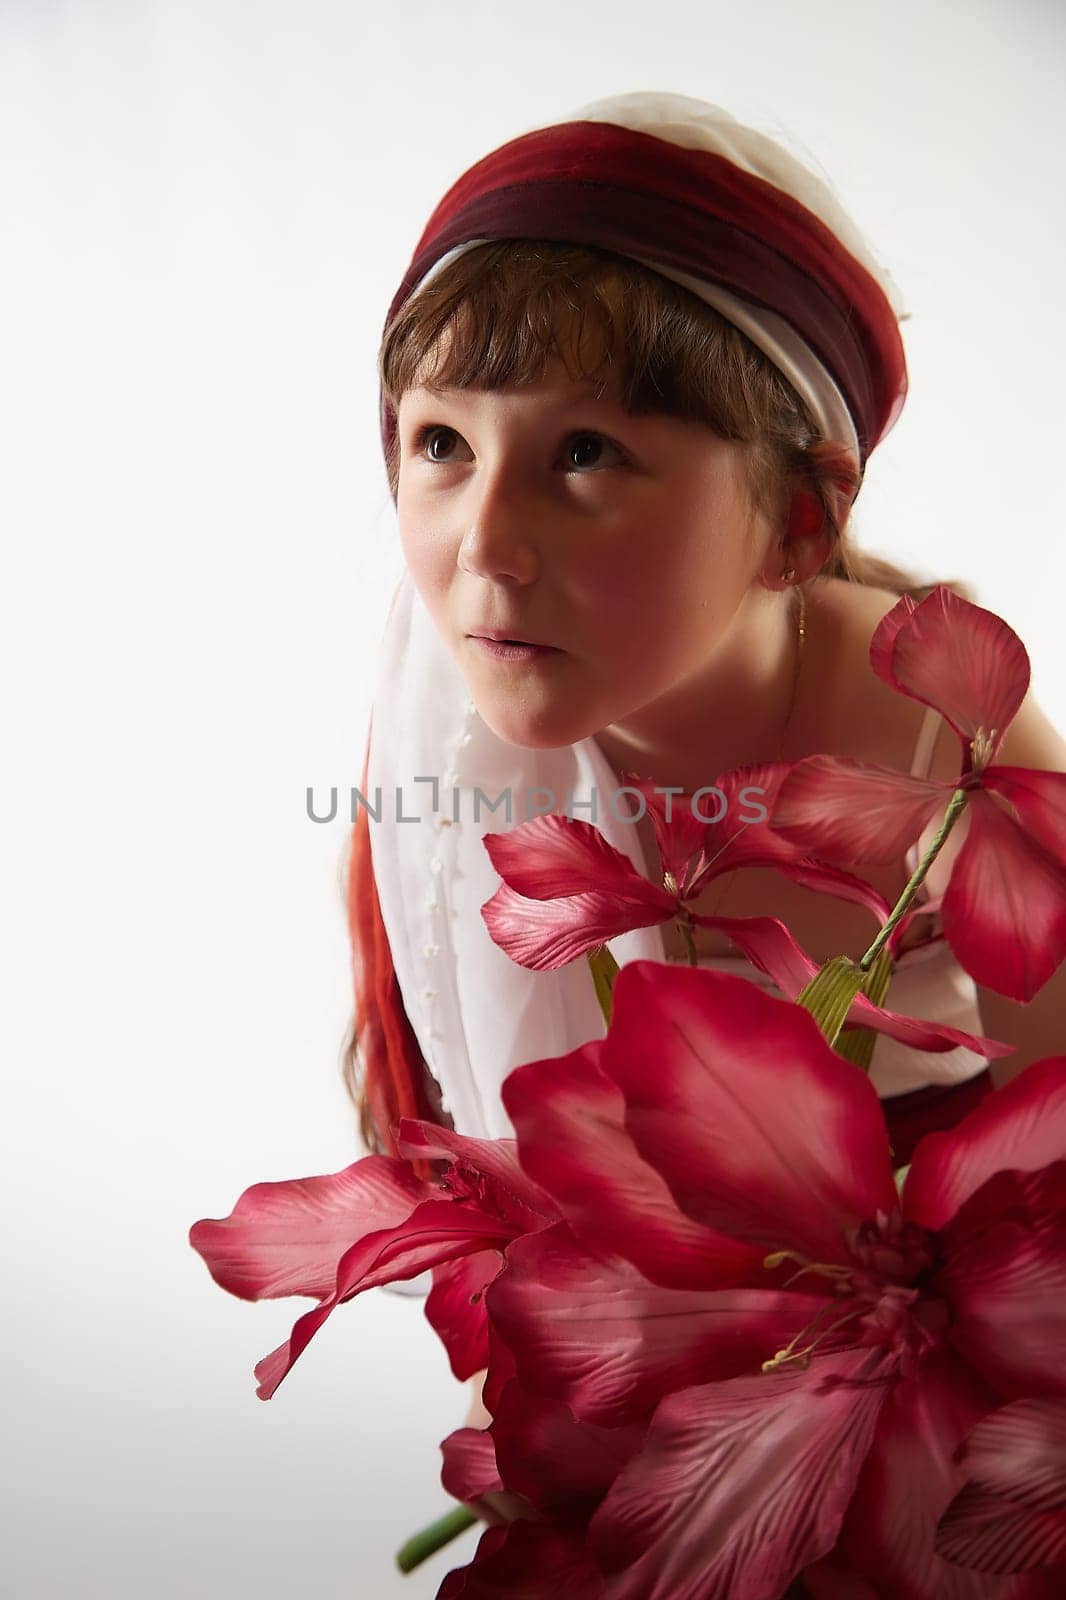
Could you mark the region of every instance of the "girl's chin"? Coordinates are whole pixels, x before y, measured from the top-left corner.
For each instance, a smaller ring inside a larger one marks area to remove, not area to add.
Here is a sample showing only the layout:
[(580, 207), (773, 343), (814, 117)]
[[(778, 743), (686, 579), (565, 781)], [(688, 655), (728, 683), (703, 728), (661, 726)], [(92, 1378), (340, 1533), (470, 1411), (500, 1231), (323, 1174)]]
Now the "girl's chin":
[(473, 695), (474, 701), (482, 721), (503, 742), (520, 748), (532, 750), (549, 750), (571, 746), (591, 736), (598, 731), (598, 725), (574, 719), (573, 708), (547, 708), (538, 716), (517, 714), (514, 706), (501, 706)]

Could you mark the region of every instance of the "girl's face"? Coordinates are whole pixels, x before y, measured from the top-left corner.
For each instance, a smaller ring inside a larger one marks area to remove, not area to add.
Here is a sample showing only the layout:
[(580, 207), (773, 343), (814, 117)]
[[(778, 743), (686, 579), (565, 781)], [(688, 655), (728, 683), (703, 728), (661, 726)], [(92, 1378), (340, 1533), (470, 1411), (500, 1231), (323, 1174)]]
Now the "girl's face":
[[(771, 538), (770, 523), (756, 512), (748, 489), (743, 446), (720, 439), (704, 425), (662, 416), (628, 416), (614, 398), (595, 399), (593, 383), (574, 382), (556, 359), (540, 383), (498, 391), (410, 389), (397, 408), (400, 455), (397, 505), (402, 545), (411, 576), (437, 628), (455, 658), (482, 719), (501, 739), (524, 748), (554, 748), (594, 736), (640, 711), (669, 713), (670, 695), (693, 688), (752, 596)], [(526, 659), (502, 659), (474, 636), (483, 629), (555, 648)]]

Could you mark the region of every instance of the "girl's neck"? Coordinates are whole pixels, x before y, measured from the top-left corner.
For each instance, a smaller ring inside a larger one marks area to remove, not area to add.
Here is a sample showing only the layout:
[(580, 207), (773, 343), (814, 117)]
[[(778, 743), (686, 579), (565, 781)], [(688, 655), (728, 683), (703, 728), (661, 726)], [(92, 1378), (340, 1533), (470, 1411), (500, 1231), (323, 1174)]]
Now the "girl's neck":
[[(754, 591), (705, 667), (690, 680), (596, 735), (596, 742), (617, 775), (628, 770), (689, 792), (714, 782), (719, 775), (739, 765), (797, 759), (808, 752), (810, 707), (820, 704), (814, 687), (821, 678), (820, 664), (824, 657), (825, 631), (818, 623), (827, 619), (817, 594), (822, 585), (806, 586), (807, 638), (800, 658), (797, 633), (798, 597), (790, 590), (774, 593)], [(797, 682), (797, 658), (802, 664)]]

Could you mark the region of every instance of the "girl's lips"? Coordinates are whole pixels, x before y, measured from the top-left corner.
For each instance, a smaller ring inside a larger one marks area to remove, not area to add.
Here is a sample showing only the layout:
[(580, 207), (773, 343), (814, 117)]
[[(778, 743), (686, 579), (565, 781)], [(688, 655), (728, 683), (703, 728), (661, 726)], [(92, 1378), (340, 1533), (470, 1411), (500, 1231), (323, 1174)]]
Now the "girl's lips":
[(512, 643), (491, 640), (477, 635), (471, 635), (471, 642), (497, 660), (517, 662), (530, 662), (564, 653), (557, 648), (541, 645)]

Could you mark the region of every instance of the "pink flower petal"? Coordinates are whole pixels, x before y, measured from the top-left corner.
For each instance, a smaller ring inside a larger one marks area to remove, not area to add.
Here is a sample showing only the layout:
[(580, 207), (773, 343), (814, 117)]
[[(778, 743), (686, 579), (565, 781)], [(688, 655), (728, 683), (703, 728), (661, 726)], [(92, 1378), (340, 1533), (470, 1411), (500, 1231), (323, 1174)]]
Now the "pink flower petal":
[(848, 1025), (867, 1027), (895, 1038), (912, 1048), (933, 1052), (943, 1052), (960, 1046), (991, 1060), (1015, 1054), (1014, 1046), (925, 1019), (910, 1017), (872, 1005), (864, 995), (857, 995), (846, 1017)]
[(884, 1358), (865, 1349), (818, 1358), (805, 1373), (746, 1378), (681, 1390), (663, 1401), (654, 1415), (643, 1450), (623, 1470), (589, 1526), (589, 1543), (608, 1579), (610, 1600), (779, 1600), (793, 1576), (831, 1548), (888, 1390), (879, 1380)]
[(518, 1380), (517, 1368), (513, 1352), (503, 1339), (490, 1317), (488, 1322), (489, 1362), (482, 1393), (482, 1404), (492, 1416), (496, 1415), (503, 1401), (503, 1396), (507, 1383)]
[(471, 1565), (450, 1572), (437, 1592), (436, 1600), (543, 1600), (552, 1596), (580, 1596), (582, 1600), (607, 1600), (602, 1576), (585, 1551), (583, 1529), (558, 1522), (547, 1525), (520, 1519), (506, 1526), (489, 1528), (482, 1537)]
[(928, 1135), (916, 1147), (903, 1192), (904, 1218), (936, 1231), (946, 1226), (964, 1203), (994, 1174), (1007, 1169), (1031, 1173), (1066, 1157), (1066, 1055), (1035, 1063), (1001, 1089), (984, 1100), (952, 1130)]
[(473, 1560), (469, 1565), (452, 1569), (446, 1576), (437, 1591), (435, 1600), (475, 1600), (475, 1595), (485, 1596), (484, 1589), (478, 1590), (479, 1572), (484, 1573), (502, 1546), (505, 1545), (510, 1533), (510, 1528), (503, 1525), (494, 1525), (486, 1528), (479, 1541)]
[(956, 860), (942, 904), (943, 932), (960, 963), (979, 984), (1018, 1001), (1028, 1002), (1066, 957), (1066, 867), (1055, 860), (985, 794), (978, 790), (971, 795), (969, 831)]
[(1003, 1170), (995, 1173), (962, 1205), (956, 1215), (940, 1231), (940, 1255), (949, 1267), (958, 1252), (980, 1252), (986, 1237), (1008, 1223), (1016, 1223), (1031, 1231), (1066, 1225), (1066, 1164), (1065, 1160), (1051, 1163), (1035, 1171)]
[[(1059, 1163), (1039, 1173), (999, 1173), (987, 1185), (998, 1192), (994, 1209), (1004, 1220), (982, 1228), (967, 1227), (963, 1213), (943, 1239), (947, 1258), (935, 1281), (951, 1306), (950, 1344), (1006, 1399), (1035, 1394), (1066, 1396), (1066, 1219), (1066, 1163)], [(968, 1202), (966, 1210), (979, 1215), (984, 1208), (984, 1189)]]
[[(653, 827), (662, 870), (672, 874), (676, 883), (681, 887), (689, 861), (702, 851), (708, 825), (701, 820), (692, 806), (690, 794), (671, 792), (665, 794), (658, 791), (663, 787), (633, 772), (621, 772), (622, 785), (638, 791), (644, 799), (647, 815)], [(703, 797), (698, 808), (704, 815), (713, 815), (716, 808)]]
[[(1056, 1574), (1048, 1573), (1047, 1578), (1058, 1585), (1048, 1590), (1053, 1600), (1061, 1600), (1066, 1579), (1066, 1514), (1030, 1511), (1010, 1503), (1007, 1499), (971, 1483), (959, 1492), (942, 1520), (936, 1543), (938, 1555), (961, 1569), (1002, 1576), (1055, 1566)], [(1018, 1592), (1012, 1585), (1011, 1595)]]
[(937, 1552), (948, 1561), (987, 1572), (1011, 1572), (1066, 1563), (1066, 1402), (1025, 1398), (1000, 1409), (976, 1425), (958, 1455), (969, 1481), (942, 1517), (937, 1536)]
[(1030, 679), (1030, 661), (1021, 640), (1001, 617), (958, 596), (944, 585), (939, 585), (898, 625), (884, 618), (871, 643), (871, 660), (875, 667), (899, 691), (941, 711), (967, 745), (979, 730), (996, 734), (995, 745), (1000, 743), (1026, 695)]
[(878, 927), (888, 920), (892, 908), (880, 893), (862, 879), (841, 869), (819, 862), (812, 857), (806, 856), (801, 859), (779, 864), (778, 869), (784, 876), (803, 887), (863, 906), (870, 911)]
[(581, 1249), (563, 1223), (512, 1243), (505, 1268), (486, 1291), (490, 1319), (513, 1353), (520, 1382), (528, 1390), (564, 1401), (581, 1421), (611, 1428), (645, 1418), (665, 1394), (692, 1384), (754, 1371), (801, 1332), (825, 1306), (824, 1296), (766, 1289), (673, 1289), (651, 1284), (621, 1256), (594, 1258)]
[(785, 1600), (883, 1600), (882, 1592), (876, 1589), (842, 1560), (838, 1553), (833, 1553), (805, 1569), (794, 1587), (789, 1590)]
[(517, 1142), (513, 1139), (482, 1139), (457, 1133), (439, 1124), (401, 1117), (397, 1133), (397, 1148), (401, 1157), (449, 1163), (449, 1169), (439, 1181), (448, 1194), (474, 1198), (482, 1208), (487, 1207), (512, 1225), (515, 1233), (525, 1232), (559, 1216), (550, 1194), (531, 1179), (519, 1161)]
[(370, 1234), (358, 1240), (339, 1259), (334, 1290), (324, 1302), (297, 1319), (288, 1340), (263, 1359), (255, 1368), (260, 1399), (269, 1399), (311, 1339), (338, 1304), (371, 1287), (415, 1276), (430, 1267), (491, 1247), (503, 1251), (513, 1237), (513, 1230), (497, 1217), (451, 1201), (430, 1200), (420, 1204), (400, 1226)]
[(844, 1233), (880, 1211), (890, 1215), (896, 1204), (885, 1123), (878, 1098), (866, 1074), (830, 1050), (811, 1015), (789, 1002), (775, 999), (742, 978), (706, 969), (664, 968), (662, 964), (634, 960), (622, 968), (615, 983), (613, 1023), (601, 1047), (600, 1064), (622, 1090), (627, 1104), (626, 1125), (641, 1155), (662, 1174), (681, 1208), (691, 1217), (719, 1231), (772, 1250), (788, 1247), (822, 1263), (847, 1260)]
[(743, 764), (720, 775), (713, 786), (721, 794), (701, 796), (698, 803), (701, 814), (718, 819), (706, 823), (703, 847), (703, 862), (690, 888), (695, 896), (702, 892), (713, 878), (742, 866), (773, 865), (796, 859), (803, 852), (769, 829), (768, 820), (781, 782), (790, 769), (790, 763)]
[[(726, 934), (758, 969), (770, 977), (785, 997), (794, 1000), (819, 970), (817, 964), (798, 946), (785, 926), (777, 919), (761, 917), (731, 918), (695, 915), (692, 920), (699, 925), (713, 928)], [(1012, 1054), (1015, 1047), (924, 1019), (909, 1017), (874, 1005), (860, 993), (847, 1012), (847, 1026), (870, 1028), (889, 1035), (916, 1049), (941, 1052), (962, 1046), (991, 1059)]]
[[(863, 880), (806, 854), (804, 848), (788, 839), (770, 825), (782, 784), (794, 766), (784, 762), (740, 767), (720, 777), (717, 783), (728, 804), (720, 823), (707, 826), (707, 863), (691, 891), (697, 895), (713, 878), (742, 866), (771, 867), (802, 886), (866, 906), (879, 924), (887, 919), (890, 908), (882, 896)], [(750, 820), (757, 805), (766, 813), (765, 821)]]
[(230, 1293), (249, 1300), (299, 1295), (319, 1298), (333, 1293), (339, 1259), (361, 1235), (402, 1227), (422, 1201), (440, 1197), (436, 1186), (418, 1180), (404, 1162), (378, 1155), (366, 1156), (338, 1173), (289, 1181), (260, 1183), (244, 1191), (228, 1218), (199, 1220), (190, 1231), (190, 1244), (203, 1258), (216, 1282)]
[(897, 862), (935, 816), (944, 811), (954, 786), (908, 776), (888, 767), (822, 755), (801, 759), (782, 783), (769, 826), (816, 856), (835, 863)]
[(957, 1457), (970, 1479), (1033, 1510), (1066, 1512), (1066, 1401), (1045, 1399), (1017, 1400), (986, 1417), (968, 1436)]
[(662, 1177), (640, 1157), (625, 1127), (625, 1101), (620, 1089), (598, 1066), (599, 1042), (560, 1057), (515, 1068), (503, 1084), (502, 1100), (517, 1133), (525, 1170), (551, 1195), (579, 1240), (596, 1251), (622, 1254), (652, 1282), (676, 1288), (766, 1283), (761, 1250), (705, 1228), (681, 1212)]
[(787, 928), (779, 919), (761, 916), (745, 917), (724, 917), (693, 914), (692, 919), (696, 925), (719, 931), (729, 938), (756, 968), (768, 976), (788, 999), (793, 999), (809, 983), (818, 970), (818, 965), (796, 942)]
[(573, 897), (585, 893), (601, 893), (647, 905), (649, 890), (653, 896), (657, 890), (634, 867), (628, 857), (611, 845), (597, 827), (583, 820), (549, 813), (526, 822), (505, 833), (487, 834), (483, 842), (494, 867), (509, 888), (525, 898), (544, 900)]
[(460, 1502), (468, 1504), (489, 1493), (501, 1492), (504, 1487), (498, 1471), (494, 1446), (491, 1435), (487, 1430), (464, 1426), (453, 1432), (441, 1442), (442, 1457), (441, 1482), (447, 1493)]
[(533, 970), (551, 970), (562, 966), (634, 928), (657, 925), (674, 913), (679, 903), (662, 894), (665, 905), (655, 898), (662, 893), (648, 884), (648, 898), (643, 902), (613, 894), (585, 893), (566, 899), (544, 900), (525, 899), (506, 886), (501, 887), (480, 910), (493, 941), (517, 964)]
[(452, 1372), (457, 1381), (464, 1382), (487, 1367), (489, 1359), (487, 1324), (483, 1292), (502, 1267), (502, 1257), (497, 1250), (491, 1248), (433, 1268), (433, 1285), (425, 1301), (425, 1315), (444, 1345)]
[(987, 769), (983, 778), (984, 788), (1001, 796), (1016, 812), (1021, 826), (1052, 858), (1066, 865), (1066, 773), (1035, 770), (1010, 766), (995, 766)]
[(878, 1595), (909, 1600), (1007, 1600), (1001, 1584), (949, 1565), (934, 1553), (936, 1524), (963, 1481), (953, 1458), (956, 1447), (975, 1422), (996, 1404), (994, 1396), (958, 1359), (932, 1351), (925, 1356), (915, 1376), (900, 1380), (891, 1392), (878, 1422), (874, 1443), (866, 1460), (841, 1533), (840, 1557), (872, 1582)]
[(624, 1466), (640, 1448), (647, 1428), (643, 1423), (608, 1429), (578, 1421), (565, 1404), (527, 1393), (516, 1380), (507, 1383), (491, 1427), (503, 1481), (509, 1490), (522, 1495), (542, 1512), (554, 1510), (580, 1517), (592, 1513)]
[(875, 673), (892, 689), (901, 691), (894, 675), (892, 663), (896, 642), (901, 629), (905, 626), (917, 608), (917, 603), (911, 595), (903, 595), (892, 609), (883, 616), (872, 635), (869, 650), (870, 663)]

